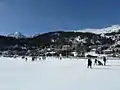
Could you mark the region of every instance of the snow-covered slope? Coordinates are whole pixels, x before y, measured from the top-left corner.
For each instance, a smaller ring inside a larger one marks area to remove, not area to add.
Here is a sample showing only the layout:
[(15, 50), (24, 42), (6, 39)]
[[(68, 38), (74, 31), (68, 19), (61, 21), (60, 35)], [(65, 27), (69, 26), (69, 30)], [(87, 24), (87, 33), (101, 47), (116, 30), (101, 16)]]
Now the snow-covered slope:
[(118, 32), (120, 31), (120, 25), (113, 25), (105, 28), (97, 29), (88, 29), (76, 30), (73, 32), (89, 32), (99, 34), (105, 33)]
[(16, 33), (12, 33), (6, 36), (10, 37), (21, 38), (23, 38), (27, 37), (20, 32), (14, 32)]

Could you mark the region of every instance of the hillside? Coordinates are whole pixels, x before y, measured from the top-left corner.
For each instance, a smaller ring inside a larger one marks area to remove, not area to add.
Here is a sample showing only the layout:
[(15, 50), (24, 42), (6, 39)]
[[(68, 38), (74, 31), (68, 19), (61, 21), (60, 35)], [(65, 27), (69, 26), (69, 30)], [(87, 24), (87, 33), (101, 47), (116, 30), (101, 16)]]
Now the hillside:
[[(4, 51), (7, 50), (7, 51), (9, 50), (13, 51), (14, 49), (14, 53), (20, 51), (18, 52), (22, 51), (22, 53), (27, 54), (28, 50), (33, 50), (29, 52), (30, 55), (30, 52), (34, 53), (38, 55), (41, 53), (39, 52), (47, 52), (47, 49), (51, 48), (50, 51), (52, 51), (60, 53), (62, 51), (73, 52), (78, 52), (80, 55), (86, 52), (88, 52), (92, 50), (92, 49), (96, 49), (97, 54), (98, 53), (103, 53), (104, 51), (102, 50), (111, 50), (111, 52), (120, 52), (119, 45), (120, 40), (120, 36), (119, 32), (113, 32), (109, 33), (99, 34), (88, 32), (71, 32), (57, 31), (55, 32), (50, 32), (42, 34), (29, 38), (28, 37), (24, 38), (18, 38), (6, 36), (0, 36), (0, 50)], [(43, 49), (45, 50), (42, 50)], [(64, 53), (65, 55), (65, 52)]]

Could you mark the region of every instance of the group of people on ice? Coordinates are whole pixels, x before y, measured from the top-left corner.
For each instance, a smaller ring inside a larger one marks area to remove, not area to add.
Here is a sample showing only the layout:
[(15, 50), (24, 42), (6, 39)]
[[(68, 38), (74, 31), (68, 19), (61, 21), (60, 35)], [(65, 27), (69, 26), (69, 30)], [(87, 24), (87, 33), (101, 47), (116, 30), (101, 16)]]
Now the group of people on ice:
[[(100, 61), (96, 59), (94, 61), (94, 65), (100, 65), (98, 66), (103, 65), (101, 66), (105, 65), (104, 66), (106, 65), (106, 61), (107, 61), (106, 57), (103, 57), (103, 63)], [(87, 68), (92, 68), (92, 61), (89, 57), (88, 62)]]
[[(31, 59), (31, 61), (44, 60), (46, 60), (46, 56), (39, 57), (35, 56), (32, 56)], [(26, 57), (22, 57), (23, 60), (24, 58), (27, 63), (28, 59), (27, 57)]]

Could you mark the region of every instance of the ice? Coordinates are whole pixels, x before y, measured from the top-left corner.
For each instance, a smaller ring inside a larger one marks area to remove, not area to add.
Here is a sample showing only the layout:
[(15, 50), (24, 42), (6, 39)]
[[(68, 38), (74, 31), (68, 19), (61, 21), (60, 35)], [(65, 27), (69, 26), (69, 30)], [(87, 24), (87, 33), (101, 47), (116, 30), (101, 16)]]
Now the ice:
[(39, 61), (31, 62), (31, 58), (28, 59), (28, 62), (25, 62), (25, 60), (20, 58), (15, 58), (17, 59), (11, 58), (0, 57), (0, 90), (120, 90), (120, 84), (119, 86), (120, 80), (120, 63), (119, 59), (115, 60), (114, 59), (110, 60), (107, 62), (107, 66), (95, 66), (91, 69), (86, 68), (86, 59), (78, 59), (72, 58), (74, 59), (67, 58), (60, 60), (58, 58), (50, 57), (43, 61)]

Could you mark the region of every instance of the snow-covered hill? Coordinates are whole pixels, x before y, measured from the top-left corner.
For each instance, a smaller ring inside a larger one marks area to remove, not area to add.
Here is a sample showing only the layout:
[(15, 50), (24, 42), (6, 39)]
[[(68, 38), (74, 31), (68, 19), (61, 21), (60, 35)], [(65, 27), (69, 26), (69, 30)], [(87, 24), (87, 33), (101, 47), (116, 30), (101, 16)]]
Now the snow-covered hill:
[(105, 28), (97, 29), (88, 29), (76, 30), (73, 32), (89, 32), (99, 34), (105, 33), (118, 32), (120, 31), (120, 25), (113, 25)]
[(23, 38), (27, 37), (20, 32), (16, 32), (12, 33), (6, 36), (11, 37), (19, 38)]

